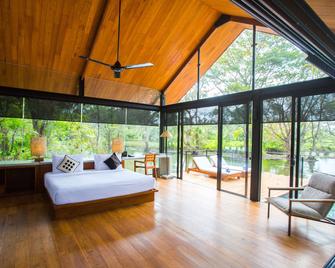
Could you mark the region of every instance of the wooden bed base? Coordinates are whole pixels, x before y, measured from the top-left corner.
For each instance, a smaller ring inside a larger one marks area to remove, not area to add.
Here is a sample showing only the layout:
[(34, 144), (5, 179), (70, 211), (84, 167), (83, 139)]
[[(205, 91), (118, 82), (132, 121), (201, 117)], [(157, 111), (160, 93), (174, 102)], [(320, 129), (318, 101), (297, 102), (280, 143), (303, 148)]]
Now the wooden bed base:
[(145, 192), (143, 192), (115, 197), (103, 199), (70, 204), (58, 205), (53, 204), (52, 200), (48, 194), (48, 196), (51, 202), (52, 210), (52, 215), (54, 219), (60, 219), (69, 218), (82, 215), (100, 212), (108, 210), (113, 209), (154, 201), (154, 194), (159, 190), (153, 189)]
[[(241, 177), (245, 177), (245, 171), (242, 171), (237, 173), (237, 172), (230, 174), (223, 174), (222, 172), (221, 176), (222, 180), (237, 179), (235, 178), (240, 179)], [(217, 177), (217, 173), (213, 172), (209, 172), (207, 171), (201, 170), (195, 167), (196, 168), (189, 168), (187, 169), (187, 173), (189, 173), (191, 171), (207, 175), (212, 178), (216, 178)]]

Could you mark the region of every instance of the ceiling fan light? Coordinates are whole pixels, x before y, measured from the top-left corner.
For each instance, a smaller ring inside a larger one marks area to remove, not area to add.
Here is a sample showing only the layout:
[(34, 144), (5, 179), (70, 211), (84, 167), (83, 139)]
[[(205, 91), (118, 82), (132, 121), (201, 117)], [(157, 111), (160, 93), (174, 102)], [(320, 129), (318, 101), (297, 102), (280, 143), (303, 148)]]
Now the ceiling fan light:
[(120, 78), (121, 76), (121, 72), (117, 71), (114, 71), (114, 78)]

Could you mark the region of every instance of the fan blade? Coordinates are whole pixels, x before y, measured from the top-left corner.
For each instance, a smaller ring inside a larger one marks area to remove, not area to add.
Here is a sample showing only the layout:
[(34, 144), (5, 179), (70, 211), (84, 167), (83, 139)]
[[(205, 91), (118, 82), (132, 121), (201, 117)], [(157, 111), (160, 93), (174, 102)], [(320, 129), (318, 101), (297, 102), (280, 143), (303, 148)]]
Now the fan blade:
[(88, 61), (90, 61), (100, 64), (110, 67), (112, 67), (112, 65), (110, 64), (105, 63), (95, 59), (90, 58), (86, 56), (79, 56), (79, 57)]
[(131, 69), (142, 68), (155, 66), (151, 63), (144, 63), (142, 64), (129, 65), (122, 67), (125, 69)]

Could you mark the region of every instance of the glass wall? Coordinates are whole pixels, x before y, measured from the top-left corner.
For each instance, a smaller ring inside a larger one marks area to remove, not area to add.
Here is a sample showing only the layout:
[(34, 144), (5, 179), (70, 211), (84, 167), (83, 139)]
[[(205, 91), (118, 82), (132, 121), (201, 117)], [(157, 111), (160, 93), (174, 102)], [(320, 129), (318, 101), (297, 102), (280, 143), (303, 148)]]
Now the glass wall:
[(1, 151), (0, 156), (2, 161), (7, 160), (23, 160), (32, 159), (30, 152), (30, 141), (32, 137), (39, 135), (46, 136), (47, 140), (48, 151), (46, 157), (50, 158), (53, 153), (61, 153), (76, 154), (81, 153), (90, 158), (95, 153), (111, 153), (111, 139), (118, 137), (123, 137), (125, 144), (125, 149), (131, 154), (141, 154), (149, 152), (159, 152), (159, 113), (151, 111), (129, 109), (113, 107), (35, 99), (31, 98), (0, 97), (0, 125)]
[[(205, 73), (200, 80), (200, 99), (230, 94), (245, 91), (251, 90), (252, 74), (252, 49), (253, 37), (252, 30), (245, 29), (234, 41)], [(200, 58), (205, 58), (209, 56), (202, 53)], [(200, 62), (200, 68), (202, 68), (201, 61)]]
[[(213, 55), (206, 55), (200, 47), (200, 60), (197, 65), (193, 64), (194, 71), (186, 70), (191, 73), (194, 81), (198, 67), (201, 75), (199, 83), (199, 98), (201, 99), (245, 91), (252, 90), (253, 66), (253, 30), (245, 29), (241, 33), (228, 48), (224, 50), (221, 56), (208, 66), (208, 59)], [(301, 51), (284, 38), (273, 33), (260, 31), (256, 29), (255, 52), (255, 89), (258, 89), (288, 84), (326, 77), (327, 75), (306, 60), (307, 55)], [(198, 91), (198, 81), (188, 91), (181, 101), (189, 101), (197, 99)], [(202, 66), (202, 61), (207, 63)]]
[[(200, 50), (200, 73), (203, 74), (199, 82), (199, 95), (200, 99), (218, 96), (244, 91), (251, 90), (252, 72), (252, 31), (248, 29), (243, 31), (229, 47), (223, 51), (222, 55), (214, 62), (208, 70), (207, 69), (203, 70), (204, 67), (201, 64), (201, 58), (205, 58), (209, 56), (204, 54)], [(197, 99), (198, 89), (198, 81), (189, 90), (180, 102), (195, 100)]]
[(293, 83), (302, 81), (311, 80), (327, 76), (324, 73), (306, 60), (307, 55), (301, 51), (284, 38), (278, 35), (264, 32), (257, 31), (256, 37), (256, 41), (255, 84), (255, 88), (259, 89), (269, 87)]
[(172, 137), (167, 139), (167, 151), (169, 157), (170, 155), (170, 174), (177, 176), (177, 169), (178, 155), (177, 157), (178, 151), (178, 113), (176, 112), (174, 113), (167, 113), (166, 117), (167, 125), (167, 130), (171, 133)]
[(211, 157), (217, 155), (217, 131), (218, 107), (207, 107), (209, 108), (190, 109), (184, 111), (183, 126), (183, 179), (190, 182), (206, 186), (207, 187), (216, 188), (216, 171), (217, 169), (212, 161)]
[(240, 104), (242, 105), (237, 105), (222, 107), (222, 170), (221, 189), (244, 196), (248, 196), (250, 174), (251, 170), (250, 166), (249, 153), (250, 146), (249, 143), (250, 139), (249, 135), (251, 136), (249, 125), (249, 116), (250, 112), (248, 104)]
[[(301, 112), (300, 143), (299, 173), (300, 181), (300, 185), (305, 185), (313, 172), (320, 172), (335, 175), (335, 94), (326, 94), (324, 95), (320, 95), (304, 97), (301, 98), (302, 109)], [(328, 216), (335, 219), (335, 205)]]
[[(291, 137), (291, 117), (292, 97), (285, 97), (283, 98), (279, 98), (264, 100), (263, 103), (263, 122), (262, 127), (263, 131), (262, 136), (262, 160), (261, 193), (262, 198), (268, 197), (267, 196), (268, 187), (290, 187), (290, 171)], [(279, 195), (284, 192), (276, 191), (273, 193)]]

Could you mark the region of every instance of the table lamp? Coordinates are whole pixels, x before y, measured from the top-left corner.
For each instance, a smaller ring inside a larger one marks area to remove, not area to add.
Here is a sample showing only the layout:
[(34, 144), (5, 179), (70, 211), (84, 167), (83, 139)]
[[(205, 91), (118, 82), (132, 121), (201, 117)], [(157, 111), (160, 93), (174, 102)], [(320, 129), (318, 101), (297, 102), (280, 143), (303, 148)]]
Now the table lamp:
[(119, 137), (112, 140), (112, 152), (117, 154), (120, 159), (121, 159), (121, 154), (124, 150), (124, 142), (122, 138)]
[(31, 148), (31, 154), (35, 161), (36, 162), (40, 162), (44, 160), (44, 157), (47, 151), (47, 146), (46, 137), (42, 136), (37, 136), (39, 137), (33, 137), (31, 140), (30, 146)]

